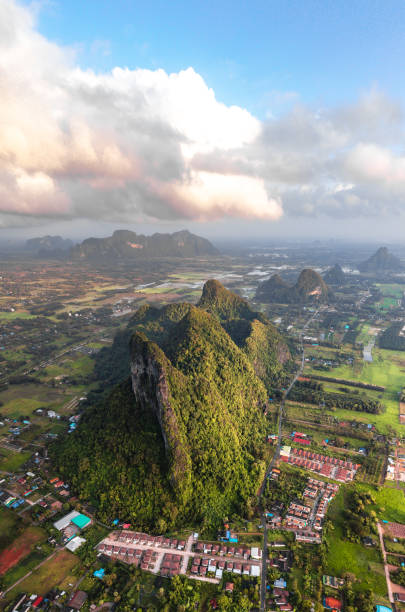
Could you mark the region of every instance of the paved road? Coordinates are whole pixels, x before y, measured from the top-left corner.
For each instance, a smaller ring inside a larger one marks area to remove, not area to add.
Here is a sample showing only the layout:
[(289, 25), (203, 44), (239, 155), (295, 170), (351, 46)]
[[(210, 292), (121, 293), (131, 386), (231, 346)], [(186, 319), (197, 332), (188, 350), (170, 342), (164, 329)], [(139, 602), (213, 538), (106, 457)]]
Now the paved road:
[[(300, 334), (300, 343), (302, 356), (300, 366), (289, 386), (284, 393), (280, 406), (278, 420), (278, 440), (274, 455), (269, 464), (266, 471), (265, 477), (259, 490), (259, 504), (262, 505), (262, 497), (268, 477), (279, 457), (281, 446), (282, 424), (284, 414), (285, 402), (291, 390), (295, 384), (298, 378), (302, 374), (305, 363), (305, 353), (303, 345), (303, 337), (304, 331), (319, 312), (319, 308), (308, 320), (305, 324)], [(261, 612), (265, 611), (266, 578), (267, 568), (268, 548), (266, 519), (263, 506), (261, 512), (261, 523), (263, 526), (263, 541), (262, 558), (261, 577), (260, 600), (260, 608)]]

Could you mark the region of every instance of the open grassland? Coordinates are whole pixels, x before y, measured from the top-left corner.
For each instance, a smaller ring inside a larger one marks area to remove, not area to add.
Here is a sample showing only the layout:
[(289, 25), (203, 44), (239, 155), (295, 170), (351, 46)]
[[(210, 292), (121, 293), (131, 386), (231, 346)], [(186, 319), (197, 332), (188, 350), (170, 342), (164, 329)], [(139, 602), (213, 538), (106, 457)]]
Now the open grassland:
[[(20, 416), (31, 416), (34, 410), (38, 408), (55, 409), (56, 411), (68, 401), (75, 393), (75, 389), (71, 388), (68, 396), (62, 388), (53, 388), (43, 384), (30, 383), (23, 385), (9, 385), (8, 388), (0, 392), (0, 400), (3, 404), (0, 408), (0, 412), (4, 417), (17, 418)], [(86, 362), (91, 359), (86, 357)]]
[(67, 550), (63, 550), (56, 553), (52, 558), (47, 561), (37, 569), (29, 576), (14, 588), (6, 594), (6, 599), (9, 601), (13, 600), (18, 594), (27, 592), (43, 595), (54, 587), (58, 586), (61, 582), (65, 580), (66, 576), (71, 574), (72, 570), (79, 564), (78, 558)]
[[(374, 348), (373, 353), (373, 362), (366, 362), (356, 359), (353, 365), (343, 365), (333, 368), (322, 374), (342, 379), (359, 381), (385, 387), (385, 391), (382, 395), (382, 402), (386, 408), (385, 412), (377, 415), (340, 409), (333, 411), (333, 415), (344, 420), (355, 419), (362, 422), (374, 424), (382, 433), (387, 433), (390, 426), (399, 432), (405, 433), (405, 426), (399, 424), (399, 413), (398, 394), (404, 385), (405, 375), (405, 356), (403, 352)], [(305, 369), (305, 373), (320, 374), (317, 370), (312, 369), (308, 363)], [(374, 392), (370, 392), (370, 396), (374, 396)], [(365, 391), (368, 396), (369, 391)], [(322, 355), (324, 350), (322, 346)]]
[(375, 548), (367, 548), (363, 544), (344, 541), (343, 536), (344, 515), (343, 515), (346, 487), (342, 486), (330, 506), (328, 517), (333, 522), (333, 528), (326, 537), (328, 548), (326, 574), (341, 577), (347, 572), (354, 573), (358, 579), (353, 588), (360, 591), (370, 588), (377, 597), (387, 598), (385, 577), (379, 551)]
[(372, 336), (370, 333), (370, 325), (366, 323), (366, 324), (361, 325), (360, 330), (357, 336), (356, 341), (357, 342), (366, 345), (370, 342)]

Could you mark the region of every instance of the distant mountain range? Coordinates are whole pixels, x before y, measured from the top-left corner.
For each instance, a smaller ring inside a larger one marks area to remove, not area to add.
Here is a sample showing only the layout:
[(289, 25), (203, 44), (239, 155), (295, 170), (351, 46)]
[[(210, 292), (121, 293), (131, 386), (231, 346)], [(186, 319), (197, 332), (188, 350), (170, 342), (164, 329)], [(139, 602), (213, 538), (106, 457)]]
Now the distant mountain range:
[(186, 230), (179, 231), (172, 234), (164, 234), (156, 233), (151, 236), (147, 236), (127, 230), (116, 230), (111, 237), (101, 238), (88, 238), (71, 250), (71, 257), (76, 260), (101, 261), (126, 261), (132, 261), (144, 258), (167, 257), (191, 257), (209, 255), (218, 255), (219, 251), (207, 240)]
[(401, 262), (399, 258), (390, 253), (386, 247), (380, 247), (369, 259), (358, 265), (359, 271), (363, 273), (397, 272), (405, 270), (404, 266)]
[(319, 303), (327, 301), (331, 294), (329, 289), (320, 275), (312, 269), (304, 269), (300, 274), (295, 284), (291, 286), (278, 274), (273, 275), (270, 279), (259, 284), (256, 294), (256, 299), (260, 302), (294, 304)]
[(25, 249), (32, 252), (39, 253), (49, 253), (57, 251), (59, 252), (64, 251), (69, 251), (73, 245), (73, 241), (69, 239), (65, 239), (60, 236), (55, 236), (45, 235), (47, 236), (31, 238), (27, 240), (25, 244)]

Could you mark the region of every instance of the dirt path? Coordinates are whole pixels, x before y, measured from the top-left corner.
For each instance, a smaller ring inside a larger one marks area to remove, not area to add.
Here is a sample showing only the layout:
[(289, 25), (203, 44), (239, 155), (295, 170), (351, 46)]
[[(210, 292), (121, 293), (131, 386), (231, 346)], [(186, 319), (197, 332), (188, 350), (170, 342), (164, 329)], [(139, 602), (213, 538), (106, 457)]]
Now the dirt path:
[(2, 598), (10, 591), (15, 587), (17, 586), (34, 572), (51, 559), (55, 556), (57, 552), (58, 552), (63, 549), (61, 548), (57, 548), (53, 553), (46, 558), (34, 568), (9, 587), (2, 593), (1, 598)]
[(387, 566), (386, 553), (383, 538), (383, 530), (380, 523), (378, 521), (377, 525), (379, 536), (381, 549), (383, 556), (384, 569), (386, 578), (387, 587), (388, 595), (390, 603), (394, 604), (394, 601), (391, 584), (388, 565)]

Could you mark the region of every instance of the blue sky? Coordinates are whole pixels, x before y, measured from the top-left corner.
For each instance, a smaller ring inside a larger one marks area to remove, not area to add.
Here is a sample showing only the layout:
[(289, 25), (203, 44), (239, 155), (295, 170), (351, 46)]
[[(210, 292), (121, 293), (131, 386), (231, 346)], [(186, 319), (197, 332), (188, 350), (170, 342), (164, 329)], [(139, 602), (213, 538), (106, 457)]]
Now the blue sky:
[(215, 91), (218, 99), (228, 104), (237, 104), (245, 107), (258, 116), (264, 116), (269, 111), (279, 113), (289, 102), (298, 100), (316, 106), (335, 104), (354, 99), (362, 92), (375, 85), (395, 97), (404, 96), (403, 59), (405, 55), (405, 2), (401, 0), (236, 0), (196, 1), (76, 0), (53, 1), (44, 4), (40, 14), (39, 29), (45, 36), (61, 44), (77, 46), (77, 59), (81, 67), (104, 71), (120, 65), (132, 68), (161, 68), (174, 73), (191, 65)]
[(210, 235), (244, 232), (254, 235), (348, 236), (401, 239), (405, 201), (405, 118), (403, 64), (405, 53), (405, 0), (265, 0), (235, 1), (41, 0), (0, 0), (0, 112), (3, 128), (0, 133), (0, 228), (60, 227), (60, 231), (106, 232), (106, 227), (144, 227), (170, 230), (185, 227)]

